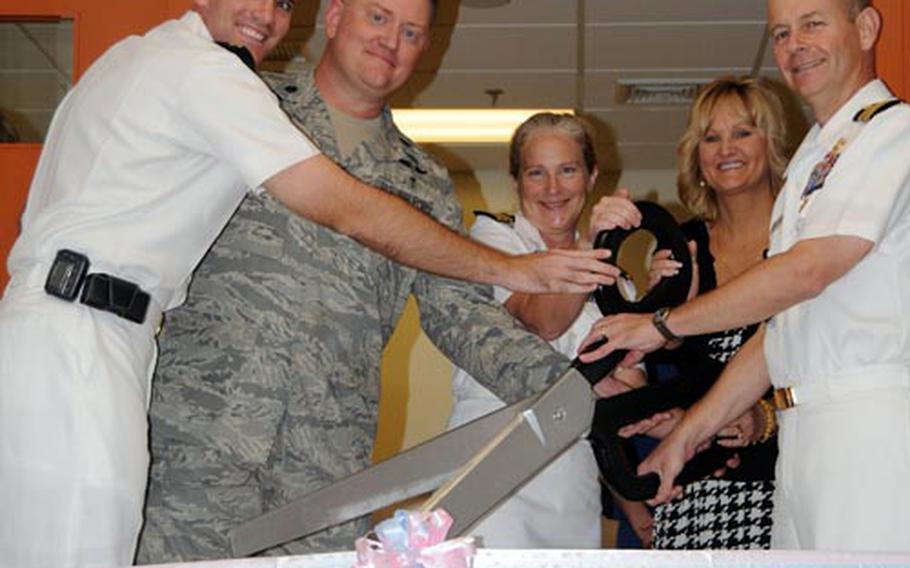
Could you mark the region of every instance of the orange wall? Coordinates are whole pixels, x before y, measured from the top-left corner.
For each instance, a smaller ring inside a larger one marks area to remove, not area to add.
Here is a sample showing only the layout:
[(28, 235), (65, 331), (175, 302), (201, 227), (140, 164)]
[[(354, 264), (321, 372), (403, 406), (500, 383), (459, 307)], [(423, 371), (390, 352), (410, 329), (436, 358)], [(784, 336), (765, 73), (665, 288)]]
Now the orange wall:
[[(74, 41), (73, 60), (74, 78), (78, 78), (90, 64), (114, 42), (130, 34), (143, 32), (169, 17), (178, 15), (190, 6), (190, 0), (0, 0), (0, 18), (19, 18), (62, 17), (74, 20)], [(0, 253), (0, 290), (4, 288), (8, 279), (5, 262), (9, 250), (18, 233), (18, 223), (29, 185), (40, 151), (40, 144), (0, 144)]]
[(881, 37), (877, 49), (877, 62), (879, 75), (884, 78), (897, 95), (906, 100), (910, 100), (910, 0), (874, 0), (874, 4), (883, 15), (884, 23)]
[(74, 20), (74, 70), (76, 78), (102, 53), (114, 42), (130, 34), (142, 33), (168, 17), (178, 15), (190, 6), (190, 0), (150, 0), (134, 1), (112, 0), (0, 0), (0, 18), (64, 17)]

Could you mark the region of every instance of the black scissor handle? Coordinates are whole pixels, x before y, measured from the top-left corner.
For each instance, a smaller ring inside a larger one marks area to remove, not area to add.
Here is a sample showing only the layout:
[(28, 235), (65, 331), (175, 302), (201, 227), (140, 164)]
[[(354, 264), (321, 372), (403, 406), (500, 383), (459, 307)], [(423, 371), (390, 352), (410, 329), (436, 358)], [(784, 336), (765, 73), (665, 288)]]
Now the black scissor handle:
[[(657, 494), (660, 480), (657, 474), (637, 475), (637, 457), (629, 455), (628, 447), (623, 438), (619, 437), (618, 430), (624, 426), (678, 406), (686, 406), (698, 398), (704, 389), (691, 389), (691, 385), (680, 383), (645, 386), (623, 394), (597, 401), (591, 431), (589, 435), (601, 475), (623, 497), (636, 501), (651, 499)], [(697, 455), (687, 463), (675, 480), (675, 485), (683, 485), (708, 476), (722, 467), (735, 451), (715, 444)]]
[[(591, 432), (589, 436), (602, 475), (611, 486), (628, 499), (642, 501), (656, 496), (660, 481), (657, 474), (637, 476), (637, 459), (628, 455), (626, 441), (617, 435), (620, 428), (678, 406), (687, 406), (699, 398), (710, 387), (695, 379), (660, 385), (653, 385), (597, 401)], [(637, 200), (636, 205), (642, 215), (641, 225), (635, 230), (616, 229), (599, 233), (595, 239), (594, 247), (608, 249), (613, 253), (605, 262), (617, 265), (621, 244), (636, 230), (648, 231), (656, 237), (658, 249), (668, 249), (682, 265), (675, 276), (664, 278), (637, 301), (626, 299), (615, 286), (600, 286), (593, 295), (603, 315), (619, 313), (650, 313), (662, 307), (676, 306), (686, 301), (693, 269), (685, 235), (670, 213), (655, 203)], [(703, 478), (723, 466), (732, 453), (729, 449), (715, 445), (691, 459), (674, 482), (679, 485)], [(628, 351), (618, 350), (597, 361), (583, 363), (577, 359), (571, 364), (593, 385), (613, 371)], [(589, 346), (588, 351), (596, 349), (608, 341), (604, 339)]]
[[(610, 374), (621, 363), (628, 351), (626, 350), (618, 350), (610, 353), (606, 356), (594, 361), (586, 363), (577, 358), (571, 362), (570, 367), (575, 369), (581, 373), (588, 381), (592, 387), (604, 377)], [(585, 352), (593, 351), (607, 343), (607, 339), (601, 339), (587, 346)]]
[(658, 249), (669, 249), (676, 260), (680, 261), (682, 265), (676, 275), (664, 278), (637, 301), (626, 299), (620, 292), (617, 286), (600, 286), (594, 293), (594, 297), (601, 312), (605, 315), (620, 313), (650, 313), (660, 308), (676, 306), (686, 301), (692, 276), (692, 263), (685, 234), (668, 211), (656, 203), (645, 201), (634, 202), (642, 215), (641, 225), (636, 229), (617, 229), (599, 232), (595, 239), (594, 247), (611, 250), (612, 255), (604, 261), (617, 266), (621, 244), (632, 234), (638, 230), (643, 230), (654, 235)]
[[(617, 265), (621, 245), (631, 234), (640, 229), (651, 233), (656, 237), (658, 249), (668, 248), (682, 264), (677, 274), (671, 277), (664, 278), (639, 300), (629, 300), (622, 296), (616, 285), (600, 286), (594, 293), (595, 300), (602, 314), (607, 315), (622, 313), (649, 313), (665, 306), (673, 306), (683, 303), (687, 297), (692, 274), (692, 264), (685, 235), (671, 214), (657, 203), (638, 200), (635, 204), (643, 216), (639, 229), (630, 230), (619, 228), (598, 233), (594, 242), (594, 248), (609, 249), (612, 255), (603, 262)], [(581, 372), (592, 385), (614, 370), (628, 352), (620, 349), (597, 361), (584, 363), (576, 359), (571, 365)], [(591, 351), (603, 345), (607, 340), (603, 339), (588, 346), (586, 351)]]

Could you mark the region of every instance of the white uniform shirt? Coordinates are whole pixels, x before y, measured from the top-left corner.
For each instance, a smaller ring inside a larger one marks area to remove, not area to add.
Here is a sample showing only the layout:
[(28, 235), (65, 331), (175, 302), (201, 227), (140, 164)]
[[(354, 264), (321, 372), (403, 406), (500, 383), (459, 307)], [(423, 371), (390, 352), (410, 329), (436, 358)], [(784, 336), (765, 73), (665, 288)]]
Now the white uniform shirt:
[[(514, 213), (515, 219), (513, 227), (481, 215), (477, 218), (471, 230), (471, 237), (475, 240), (507, 253), (517, 255), (546, 251), (547, 247), (537, 229), (519, 212)], [(549, 343), (555, 350), (571, 359), (575, 358), (579, 347), (595, 322), (601, 318), (602, 314), (593, 299), (589, 298), (574, 322), (563, 334)], [(637, 298), (634, 282), (629, 279), (621, 278), (616, 284), (623, 287), (626, 297)], [(499, 286), (493, 286), (494, 298), (504, 304), (514, 292)], [(643, 370), (643, 364), (638, 367)]]
[(894, 98), (881, 81), (873, 81), (861, 89), (821, 128), (816, 123), (789, 164), (786, 183), (772, 212), (770, 255), (790, 249), (797, 241), (835, 235), (855, 236), (874, 242), (874, 249), (856, 266), (815, 298), (798, 304), (774, 316), (768, 325), (764, 348), (772, 382), (778, 386), (809, 383), (875, 366), (907, 365), (910, 352), (910, 285), (910, 109), (905, 104), (888, 109), (868, 122), (846, 148), (823, 183), (800, 213), (800, 198), (813, 169), (850, 127), (855, 114), (867, 105)]
[[(515, 215), (514, 228), (484, 216), (479, 216), (472, 227), (470, 235), (473, 239), (510, 254), (524, 254), (548, 250), (538, 230), (518, 211)], [(574, 358), (578, 347), (592, 326), (600, 317), (600, 313), (594, 302), (588, 301), (575, 321), (564, 334), (549, 343), (553, 348), (567, 357)], [(498, 286), (494, 286), (494, 298), (503, 304), (514, 292)]]
[(97, 61), (64, 100), (54, 117), (30, 192), (22, 223), (22, 233), (7, 261), (11, 275), (49, 264), (58, 249), (68, 248), (89, 256), (93, 271), (109, 273), (136, 282), (166, 310), (182, 303), (191, 273), (248, 190), (257, 187), (278, 172), (319, 152), (290, 122), (265, 84), (233, 54), (215, 44), (198, 13), (193, 12), (158, 26), (143, 37), (132, 36), (119, 43)]
[[(473, 239), (497, 249), (512, 254), (524, 254), (547, 250), (538, 230), (518, 211), (515, 215), (514, 227), (483, 216), (478, 216), (471, 230), (471, 235)], [(554, 349), (570, 358), (574, 358), (579, 345), (593, 325), (601, 316), (595, 302), (587, 301), (576, 319), (566, 332), (559, 337), (549, 342)], [(499, 399), (462, 369), (456, 368), (453, 375), (453, 391), (455, 406), (450, 424), (455, 425), (477, 417), (473, 410), (464, 417), (458, 405), (458, 400), (472, 398)], [(498, 286), (494, 286), (494, 298), (503, 304), (514, 292)], [(499, 407), (505, 404), (500, 402)]]
[[(600, 521), (601, 509), (597, 465), (587, 440), (581, 440), (534, 477), (522, 488), (471, 530), (473, 534), (482, 536), (488, 548), (595, 548), (601, 545)], [(514, 228), (486, 217), (478, 217), (470, 234), (476, 240), (509, 253), (520, 254), (547, 250), (538, 230), (520, 213), (516, 213)], [(462, 369), (456, 368), (453, 378), (454, 407), (449, 423), (451, 428), (505, 406), (501, 400)], [(564, 334), (549, 343), (557, 350), (572, 359), (580, 343), (600, 314), (595, 304), (588, 300), (577, 318)], [(505, 302), (513, 292), (496, 286), (493, 293), (498, 301)]]

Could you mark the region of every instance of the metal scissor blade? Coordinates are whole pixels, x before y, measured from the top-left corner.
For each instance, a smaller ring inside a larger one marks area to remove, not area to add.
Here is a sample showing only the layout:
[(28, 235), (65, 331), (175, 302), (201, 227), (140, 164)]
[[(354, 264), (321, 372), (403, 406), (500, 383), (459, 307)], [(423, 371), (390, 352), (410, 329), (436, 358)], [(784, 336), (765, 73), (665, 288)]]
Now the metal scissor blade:
[(423, 506), (424, 511), (442, 507), (453, 517), (454, 523), (448, 534), (453, 537), (462, 535), (499, 502), (519, 488), (537, 472), (583, 436), (590, 427), (595, 405), (595, 399), (588, 380), (574, 367), (564, 374), (523, 412), (515, 416), (456, 476), (437, 491)]
[(231, 532), (232, 549), (236, 556), (245, 556), (293, 540), (358, 517), (405, 499), (429, 492), (437, 488), (457, 471), (512, 419), (530, 406), (538, 397), (534, 396), (475, 420), (443, 434), (346, 478), (245, 523)]

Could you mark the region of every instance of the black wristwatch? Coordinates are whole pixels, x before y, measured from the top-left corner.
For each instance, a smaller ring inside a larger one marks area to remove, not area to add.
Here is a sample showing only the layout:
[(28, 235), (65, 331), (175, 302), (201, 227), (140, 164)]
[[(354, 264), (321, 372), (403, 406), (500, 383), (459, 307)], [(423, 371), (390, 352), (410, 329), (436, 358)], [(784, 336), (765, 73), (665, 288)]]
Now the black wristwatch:
[(670, 313), (670, 307), (663, 307), (654, 312), (652, 319), (652, 323), (664, 339), (668, 341), (681, 341), (683, 338), (677, 335), (670, 330), (666, 321)]

